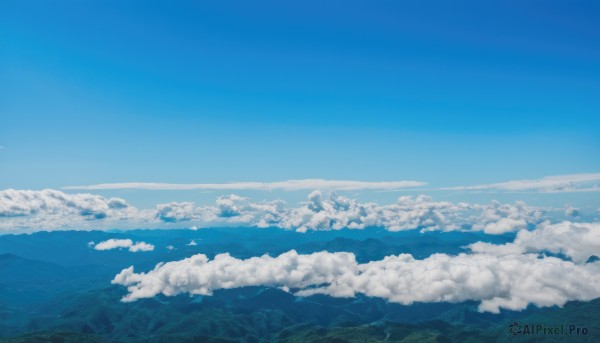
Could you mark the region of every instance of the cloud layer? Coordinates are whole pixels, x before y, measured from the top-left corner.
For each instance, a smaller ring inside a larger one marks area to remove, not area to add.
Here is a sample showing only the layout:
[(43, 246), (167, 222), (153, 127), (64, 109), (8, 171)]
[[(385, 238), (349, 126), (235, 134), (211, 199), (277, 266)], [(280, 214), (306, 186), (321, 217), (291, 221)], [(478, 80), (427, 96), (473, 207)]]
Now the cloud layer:
[(157, 218), (168, 223), (187, 222), (203, 225), (215, 224), (237, 226), (274, 227), (301, 231), (316, 230), (363, 229), (369, 227), (383, 227), (390, 231), (397, 231), (420, 228), (424, 230), (441, 230), (448, 231), (461, 229), (470, 230), (478, 230), (493, 234), (498, 234), (522, 229), (540, 222), (543, 217), (543, 210), (530, 207), (521, 202), (513, 204), (501, 204), (496, 202), (486, 205), (473, 205), (465, 203), (439, 202), (425, 196), (412, 197), (402, 196), (393, 204), (382, 205), (375, 203), (361, 203), (356, 200), (340, 196), (334, 193), (326, 197), (319, 191), (313, 191), (306, 202), (297, 207), (287, 207), (284, 201), (273, 201), (253, 202), (249, 199), (235, 195), (217, 197), (216, 206), (196, 207), (190, 202), (164, 204), (157, 207)]
[[(238, 259), (226, 254), (217, 255), (212, 261), (201, 253), (179, 261), (158, 264), (153, 270), (145, 273), (136, 273), (133, 266), (124, 269), (114, 277), (112, 283), (128, 287), (128, 293), (122, 301), (133, 301), (162, 294), (170, 296), (182, 293), (210, 295), (216, 290), (252, 286), (277, 287), (300, 296), (324, 294), (336, 297), (353, 297), (359, 293), (407, 305), (417, 302), (461, 302), (469, 300), (480, 301), (479, 311), (497, 313), (502, 309), (521, 310), (532, 304), (540, 307), (562, 305), (571, 300), (589, 301), (600, 296), (600, 260), (593, 261), (589, 258), (600, 254), (600, 223), (574, 223), (567, 221), (555, 224), (544, 222), (534, 230), (520, 230), (512, 243), (498, 245), (480, 242), (467, 246), (469, 252), (456, 255), (436, 254), (419, 261), (408, 254), (386, 257), (382, 260), (359, 264), (353, 253), (341, 252), (332, 253), (327, 251), (302, 255), (293, 250), (276, 257), (266, 255), (247, 259)], [(560, 254), (566, 258), (547, 256), (547, 253)]]
[(587, 174), (575, 174), (555, 176), (548, 176), (540, 179), (524, 180), (517, 180), (498, 183), (469, 186), (465, 186), (446, 188), (442, 188), (445, 190), (464, 190), (487, 191), (525, 191), (548, 192), (552, 193), (561, 192), (581, 192), (600, 191), (600, 187), (597, 185), (600, 181), (600, 173), (589, 173)]
[(64, 189), (79, 190), (103, 190), (126, 189), (163, 190), (259, 190), (268, 191), (279, 190), (288, 191), (320, 189), (337, 190), (393, 190), (427, 185), (423, 182), (413, 181), (401, 181), (379, 182), (341, 180), (311, 179), (303, 179), (301, 180), (289, 180), (277, 182), (242, 182), (220, 183), (181, 184), (167, 183), (143, 183), (139, 182), (121, 183), (110, 183), (82, 186), (72, 186), (64, 187)]
[(106, 198), (101, 196), (89, 194), (68, 194), (60, 191), (49, 189), (39, 191), (7, 189), (0, 192), (0, 230), (21, 231), (28, 231), (45, 229), (70, 228), (87, 229), (103, 222), (125, 221), (142, 216), (142, 212), (127, 204), (125, 200), (118, 198)]
[[(299, 180), (290, 180), (275, 182), (247, 182), (213, 183), (180, 184), (170, 183), (147, 183), (141, 182), (111, 183), (77, 186), (62, 187), (68, 190), (104, 190), (127, 189), (150, 190), (247, 190), (271, 191), (278, 190), (289, 191), (321, 189), (326, 190), (340, 190), (344, 191), (357, 190), (396, 190), (428, 185), (427, 183), (418, 181), (401, 181), (379, 182), (343, 180), (312, 179), (303, 179)], [(438, 190), (478, 191), (526, 191), (555, 193), (560, 192), (591, 192), (600, 191), (600, 173), (583, 173), (566, 175), (548, 176), (539, 179), (519, 180), (477, 185), (439, 188)]]
[(500, 255), (511, 255), (534, 252), (536, 253), (545, 252), (553, 254), (561, 254), (569, 258), (578, 263), (583, 263), (593, 256), (600, 257), (600, 223), (576, 223), (565, 221), (564, 222), (553, 224), (547, 222), (540, 225), (534, 230), (530, 231), (526, 230), (519, 231), (514, 242), (501, 245), (497, 245), (479, 242), (469, 246), (471, 251), (479, 253), (486, 253)]
[(108, 216), (125, 216), (129, 214), (127, 211), (128, 206), (124, 200), (119, 198), (105, 198), (100, 196), (89, 194), (67, 194), (59, 191), (48, 189), (40, 191), (22, 190), (7, 189), (9, 190), (0, 191), (0, 216), (5, 217), (12, 217), (29, 216), (39, 214), (44, 214), (48, 215), (57, 214), (74, 214), (91, 219), (102, 219)]
[(68, 194), (54, 190), (33, 191), (23, 190), (0, 190), (0, 230), (25, 231), (60, 229), (100, 229), (108, 227), (125, 228), (139, 226), (151, 227), (232, 226), (277, 227), (302, 231), (315, 230), (362, 229), (368, 227), (383, 227), (391, 231), (396, 231), (419, 228), (425, 230), (477, 230), (492, 234), (497, 234), (524, 229), (544, 220), (544, 210), (528, 206), (524, 203), (504, 204), (493, 202), (485, 205), (436, 201), (426, 196), (409, 197), (404, 195), (392, 204), (363, 203), (332, 193), (325, 197), (319, 190), (310, 193), (306, 202), (292, 208), (281, 200), (254, 202), (250, 199), (234, 195), (218, 197), (214, 206), (196, 206), (190, 202), (175, 202), (159, 205), (150, 209), (138, 209), (119, 198), (110, 198), (89, 194)]
[(106, 250), (119, 249), (123, 249), (123, 248), (127, 249), (131, 252), (146, 251), (153, 251), (155, 247), (151, 244), (143, 242), (138, 242), (134, 243), (131, 239), (109, 239), (99, 243), (94, 246), (94, 249), (102, 251)]
[(470, 300), (480, 301), (479, 311), (498, 313), (500, 309), (521, 310), (532, 304), (542, 307), (546, 306), (561, 305), (570, 300), (590, 300), (600, 296), (600, 262), (580, 265), (552, 257), (541, 258), (533, 254), (500, 256), (492, 254), (462, 254), (455, 256), (436, 254), (424, 260), (417, 260), (407, 254), (386, 257), (382, 260), (359, 264), (352, 253), (339, 252), (335, 253), (321, 252), (303, 256), (293, 250), (276, 257), (264, 256), (242, 260), (223, 253), (210, 260), (202, 253), (180, 261), (158, 264), (154, 269), (146, 273), (135, 273), (133, 267), (126, 268), (116, 275), (111, 283), (126, 286), (129, 292), (122, 301), (132, 301), (161, 294), (170, 296), (182, 293), (209, 295), (215, 290), (251, 286), (268, 286), (277, 287), (300, 296), (324, 294), (336, 297), (352, 297), (359, 293), (407, 305), (416, 302), (460, 302)]

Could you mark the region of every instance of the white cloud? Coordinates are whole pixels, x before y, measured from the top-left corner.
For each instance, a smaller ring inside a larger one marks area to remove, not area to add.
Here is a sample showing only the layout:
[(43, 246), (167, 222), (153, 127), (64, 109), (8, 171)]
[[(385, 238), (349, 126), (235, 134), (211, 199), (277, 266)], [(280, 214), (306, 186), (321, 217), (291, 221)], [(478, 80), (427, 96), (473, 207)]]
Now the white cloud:
[(195, 240), (191, 240), (188, 244), (185, 245), (189, 246), (196, 246), (198, 245)]
[(512, 255), (519, 255), (525, 253), (523, 248), (513, 243), (510, 243), (498, 245), (490, 243), (482, 242), (478, 242), (471, 244), (467, 247), (474, 253), (484, 253), (488, 254), (501, 256)]
[(157, 205), (156, 210), (156, 217), (161, 220), (165, 222), (173, 222), (188, 221), (192, 219), (195, 212), (194, 204), (190, 202), (172, 202), (167, 204), (161, 204)]
[(117, 198), (105, 198), (100, 196), (89, 194), (67, 194), (59, 191), (48, 189), (39, 191), (7, 189), (9, 190), (0, 191), (0, 216), (5, 217), (9, 217), (24, 216), (41, 213), (63, 213), (76, 214), (91, 219), (101, 219), (106, 217), (110, 214), (127, 214), (126, 211), (128, 205), (123, 199)]
[(600, 223), (576, 223), (565, 221), (564, 222), (553, 224), (546, 222), (541, 224), (534, 230), (530, 231), (526, 230), (522, 230), (518, 232), (514, 242), (501, 245), (497, 245), (479, 242), (469, 246), (470, 250), (474, 252), (501, 255), (510, 255), (535, 252), (538, 253), (547, 252), (555, 254), (561, 254), (570, 258), (577, 263), (585, 263), (590, 257), (595, 255), (600, 257)]
[(218, 223), (222, 225), (266, 227), (270, 226), (301, 231), (316, 230), (363, 229), (367, 227), (383, 227), (390, 231), (398, 231), (419, 228), (426, 230), (441, 230), (448, 231), (460, 229), (480, 230), (493, 234), (515, 231), (540, 222), (543, 216), (543, 211), (518, 202), (514, 204), (501, 204), (496, 202), (486, 205), (472, 205), (465, 203), (457, 203), (433, 201), (430, 197), (424, 196), (413, 197), (401, 196), (396, 203), (385, 205), (373, 203), (360, 203), (356, 200), (343, 197), (333, 193), (328, 197), (324, 197), (320, 191), (313, 191), (308, 197), (308, 201), (298, 207), (288, 208), (283, 201), (252, 202), (248, 199), (236, 196), (218, 197), (216, 206), (210, 206), (195, 208), (186, 203), (177, 206), (178, 210), (186, 209), (177, 217), (204, 223)]
[(147, 251), (153, 251), (155, 247), (151, 244), (143, 242), (139, 242), (133, 243), (132, 239), (109, 239), (99, 243), (94, 246), (94, 249), (103, 251), (105, 250), (120, 249), (127, 248), (130, 252)]
[(68, 194), (54, 190), (33, 191), (8, 189), (0, 192), (0, 230), (15, 232), (60, 229), (91, 229), (140, 227), (189, 227), (226, 226), (275, 227), (300, 231), (317, 230), (362, 229), (368, 227), (383, 227), (391, 231), (396, 231), (420, 228), (424, 230), (480, 230), (487, 233), (496, 234), (522, 229), (540, 222), (544, 219), (544, 211), (538, 208), (530, 207), (521, 202), (506, 204), (495, 202), (485, 205), (436, 201), (426, 196), (409, 197), (404, 195), (392, 204), (363, 203), (338, 195), (334, 192), (325, 197), (319, 190), (311, 192), (306, 202), (294, 207), (280, 200), (255, 202), (250, 199), (234, 195), (218, 197), (214, 206), (196, 206), (190, 202), (173, 202), (159, 205), (151, 209), (137, 209), (122, 199), (105, 197), (89, 194)]
[(220, 183), (183, 184), (163, 183), (143, 183), (139, 182), (121, 183), (110, 183), (82, 186), (71, 186), (65, 187), (62, 189), (81, 190), (95, 190), (128, 189), (163, 190), (258, 190), (269, 191), (278, 190), (289, 191), (318, 189), (339, 190), (392, 190), (427, 185), (423, 182), (413, 181), (401, 181), (379, 182), (340, 180), (312, 179), (302, 179), (300, 180), (289, 180), (277, 182), (242, 182)]
[(553, 253), (561, 253), (571, 258), (576, 262), (584, 262), (593, 255), (600, 256), (600, 223), (576, 223), (565, 221), (557, 224), (544, 223), (535, 230), (531, 231), (520, 231), (517, 236), (514, 243), (519, 246), (523, 247), (526, 251), (547, 251)]
[(466, 218), (460, 218), (460, 213), (479, 209), (464, 203), (436, 202), (426, 196), (410, 197), (404, 196), (399, 198), (397, 203), (389, 205), (379, 205), (375, 203), (360, 203), (356, 200), (346, 198), (333, 193), (328, 197), (324, 197), (320, 191), (314, 191), (308, 195), (308, 201), (297, 207), (287, 207), (285, 202), (277, 200), (273, 201), (253, 202), (249, 199), (235, 195), (217, 197), (216, 206), (195, 207), (190, 203), (173, 203), (157, 206), (158, 218), (167, 222), (193, 221), (207, 225), (216, 225), (267, 227), (271, 226), (287, 229), (294, 229), (302, 232), (310, 230), (337, 230), (346, 228), (359, 229), (375, 226), (384, 227), (391, 231), (396, 231), (419, 228), (430, 230), (455, 230), (466, 224)]
[(587, 192), (600, 191), (600, 187), (593, 183), (600, 183), (600, 173), (589, 173), (587, 174), (575, 174), (544, 177), (540, 179), (524, 180), (517, 180), (498, 183), (486, 184), (470, 186), (466, 186), (443, 188), (445, 190), (463, 190), (486, 191), (530, 191), (556, 193), (557, 192)]
[(153, 251), (155, 247), (151, 244), (143, 242), (136, 242), (136, 243), (129, 247), (129, 251), (133, 252), (142, 251)]
[(129, 205), (125, 200), (118, 198), (106, 198), (101, 196), (89, 194), (67, 194), (60, 191), (48, 189), (39, 191), (6, 189), (0, 192), (0, 229), (23, 231), (30, 229), (49, 229), (72, 228), (86, 229), (95, 227), (93, 223), (104, 222), (113, 222), (123, 220), (139, 219), (143, 217), (144, 213)]
[(111, 239), (104, 241), (97, 244), (94, 247), (95, 250), (108, 250), (124, 248), (128, 248), (132, 246), (134, 242), (130, 239)]
[(500, 309), (523, 310), (531, 303), (541, 307), (546, 306), (561, 305), (570, 300), (590, 300), (600, 296), (600, 262), (579, 265), (553, 257), (539, 257), (532, 254), (500, 256), (491, 254), (462, 254), (455, 256), (436, 254), (422, 260), (416, 260), (410, 255), (388, 256), (382, 260), (359, 264), (352, 253), (337, 253), (321, 252), (308, 255), (301, 255), (292, 250), (277, 257), (263, 256), (244, 260), (234, 258), (227, 254), (218, 255), (211, 261), (203, 253), (178, 261), (158, 264), (154, 269), (146, 273), (135, 273), (133, 267), (123, 269), (111, 282), (128, 287), (128, 293), (122, 300), (130, 301), (162, 294), (170, 296), (182, 293), (209, 295), (215, 290), (251, 286), (273, 286), (303, 296), (315, 294), (325, 294), (336, 297), (352, 297), (359, 293), (403, 304), (411, 304), (415, 302), (460, 302), (470, 300), (480, 301), (479, 310), (497, 313)]
[(489, 234), (500, 234), (526, 229), (532, 224), (539, 223), (543, 217), (544, 211), (538, 208), (531, 207), (527, 206), (523, 201), (518, 201), (513, 204), (502, 204), (494, 200), (490, 205), (477, 205), (473, 206), (481, 213), (478, 217), (471, 220), (474, 230), (479, 230)]
[[(498, 313), (500, 309), (523, 310), (531, 303), (539, 307), (561, 305), (572, 300), (588, 301), (600, 296), (600, 261), (588, 262), (589, 258), (600, 253), (600, 223), (575, 223), (567, 221), (555, 224), (545, 222), (537, 226), (535, 230), (520, 230), (513, 242), (501, 245), (479, 242), (467, 246), (471, 252), (457, 255), (435, 254), (423, 260), (417, 260), (407, 254), (386, 257), (382, 260), (359, 264), (352, 253), (321, 252), (308, 255), (299, 255), (293, 250), (277, 257), (263, 256), (244, 260), (234, 258), (227, 254), (218, 255), (211, 261), (202, 253), (180, 261), (159, 264), (148, 273), (135, 273), (133, 267), (122, 270), (111, 282), (128, 287), (128, 294), (122, 299), (129, 302), (163, 293), (168, 296), (184, 293), (210, 295), (215, 290), (251, 286), (266, 286), (277, 287), (300, 296), (324, 294), (336, 297), (352, 297), (359, 293), (403, 304), (418, 302), (460, 302), (470, 300), (480, 301), (479, 311)], [(332, 205), (313, 194), (307, 206), (318, 213)], [(507, 209), (502, 205), (496, 204), (482, 217), (497, 216), (498, 208)], [(565, 255), (573, 261), (545, 256), (546, 252)], [(509, 213), (525, 212), (522, 203)]]

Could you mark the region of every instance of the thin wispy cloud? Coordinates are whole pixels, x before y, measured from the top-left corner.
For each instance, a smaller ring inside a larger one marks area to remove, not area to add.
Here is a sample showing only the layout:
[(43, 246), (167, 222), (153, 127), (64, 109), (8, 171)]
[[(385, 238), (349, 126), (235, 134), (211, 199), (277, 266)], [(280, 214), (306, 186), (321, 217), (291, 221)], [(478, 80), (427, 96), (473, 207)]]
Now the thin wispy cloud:
[(390, 190), (422, 186), (426, 185), (426, 182), (414, 181), (398, 181), (380, 182), (341, 180), (313, 179), (302, 179), (300, 180), (290, 180), (274, 182), (242, 182), (220, 183), (200, 183), (192, 184), (170, 183), (145, 183), (139, 182), (117, 183), (108, 183), (91, 185), (62, 187), (63, 189), (78, 190), (105, 190), (128, 189), (151, 190), (259, 190), (266, 191), (281, 190), (285, 191), (308, 190), (320, 189), (343, 190), (347, 191), (356, 190)]
[(527, 191), (552, 193), (567, 192), (593, 192), (600, 191), (600, 187), (595, 183), (600, 182), (600, 173), (587, 173), (585, 174), (574, 174), (554, 176), (549, 176), (538, 179), (522, 180), (515, 180), (497, 183), (485, 184), (469, 186), (464, 186), (441, 188), (441, 190), (481, 191), (512, 191), (516, 192)]

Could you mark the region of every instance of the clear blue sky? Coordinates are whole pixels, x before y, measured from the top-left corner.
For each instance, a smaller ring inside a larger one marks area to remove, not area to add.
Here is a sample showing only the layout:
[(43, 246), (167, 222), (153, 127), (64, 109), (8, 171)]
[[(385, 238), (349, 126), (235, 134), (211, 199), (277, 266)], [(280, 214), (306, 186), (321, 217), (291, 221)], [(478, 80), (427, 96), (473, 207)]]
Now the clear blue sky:
[(0, 147), (0, 188), (36, 189), (113, 182), (189, 182), (272, 181), (309, 178), (347, 179), (373, 181), (410, 180), (426, 181), (433, 187), (468, 185), (564, 174), (600, 171), (600, 2), (596, 1), (263, 1), (48, 1), (4, 0), (0, 5)]

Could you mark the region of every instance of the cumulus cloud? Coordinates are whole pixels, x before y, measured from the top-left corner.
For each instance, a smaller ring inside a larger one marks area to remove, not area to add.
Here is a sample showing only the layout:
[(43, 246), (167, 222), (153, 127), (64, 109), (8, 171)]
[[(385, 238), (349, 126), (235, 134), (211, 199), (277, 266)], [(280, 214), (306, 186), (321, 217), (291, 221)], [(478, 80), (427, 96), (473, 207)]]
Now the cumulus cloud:
[(192, 219), (196, 211), (192, 202), (172, 202), (167, 204), (161, 204), (157, 205), (156, 210), (156, 217), (161, 220), (165, 222), (175, 222), (188, 221)]
[(402, 196), (394, 204), (384, 205), (373, 203), (363, 203), (332, 193), (326, 197), (319, 191), (314, 191), (308, 195), (308, 201), (297, 207), (288, 207), (281, 201), (253, 202), (246, 198), (233, 195), (218, 198), (215, 205), (196, 208), (187, 203), (170, 204), (170, 208), (176, 207), (178, 215), (177, 220), (245, 226), (264, 227), (277, 227), (301, 231), (316, 230), (363, 229), (369, 227), (383, 227), (391, 231), (398, 231), (419, 228), (423, 230), (441, 230), (448, 231), (460, 229), (485, 231), (486, 233), (497, 234), (518, 230), (540, 222), (543, 217), (543, 211), (518, 202), (514, 204), (501, 204), (496, 202), (486, 205), (474, 205), (441, 201), (435, 201), (427, 196)]
[(216, 198), (215, 205), (197, 206), (190, 202), (173, 202), (159, 205), (150, 209), (138, 209), (119, 198), (110, 198), (89, 194), (68, 194), (54, 190), (32, 191), (5, 190), (0, 192), (0, 229), (18, 231), (29, 231), (68, 228), (73, 229), (100, 229), (108, 227), (128, 228), (143, 225), (147, 227), (190, 227), (228, 226), (276, 227), (301, 231), (316, 230), (362, 229), (368, 227), (383, 227), (391, 231), (396, 231), (419, 228), (423, 230), (479, 230), (492, 234), (521, 230), (544, 220), (544, 211), (518, 202), (511, 204), (492, 203), (484, 205), (438, 201), (422, 195), (415, 197), (402, 196), (393, 204), (362, 203), (333, 193), (325, 195), (320, 191), (312, 191), (305, 202), (293, 207), (280, 200), (254, 202), (250, 199), (233, 194)]
[(352, 253), (340, 252), (320, 252), (303, 256), (293, 250), (276, 257), (264, 256), (245, 259), (234, 258), (227, 254), (219, 254), (211, 261), (203, 253), (178, 261), (158, 264), (154, 269), (146, 273), (136, 273), (133, 267), (124, 269), (112, 279), (113, 284), (127, 286), (128, 292), (122, 301), (133, 301), (162, 294), (170, 296), (182, 293), (209, 295), (215, 290), (251, 286), (266, 286), (277, 287), (300, 296), (324, 294), (336, 297), (352, 297), (359, 293), (407, 305), (416, 302), (460, 302), (470, 300), (480, 301), (479, 310), (497, 313), (500, 309), (521, 310), (532, 304), (542, 307), (546, 306), (561, 305), (570, 300), (590, 300), (600, 296), (600, 262), (579, 265), (553, 257), (540, 258), (533, 254), (500, 256), (492, 254), (462, 254), (455, 256), (436, 254), (419, 261), (408, 254), (387, 257), (382, 260), (359, 264)]
[[(417, 302), (461, 302), (470, 300), (479, 301), (479, 311), (498, 313), (501, 309), (522, 310), (531, 304), (541, 307), (560, 305), (572, 300), (588, 301), (600, 296), (600, 262), (589, 258), (600, 254), (600, 223), (576, 223), (565, 221), (560, 223), (543, 222), (533, 230), (519, 230), (513, 242), (501, 245), (479, 242), (467, 246), (470, 252), (457, 255), (435, 254), (419, 261), (408, 254), (386, 257), (382, 260), (359, 264), (353, 253), (339, 252), (324, 252), (302, 255), (293, 250), (276, 257), (266, 255), (247, 259), (238, 259), (226, 254), (217, 255), (212, 261), (201, 253), (179, 261), (158, 264), (154, 269), (144, 273), (136, 273), (133, 266), (122, 270), (111, 282), (128, 287), (128, 293), (122, 301), (132, 301), (161, 294), (170, 296), (182, 293), (209, 295), (215, 290), (251, 286), (277, 287), (300, 296), (323, 294), (335, 297), (353, 297), (357, 294), (383, 298), (389, 301), (408, 305)], [(312, 211), (321, 212), (331, 205), (315, 194), (307, 205)], [(495, 215), (497, 208), (505, 208), (497, 204), (489, 211)], [(524, 211), (521, 204), (520, 209), (508, 211), (515, 214)], [(566, 258), (547, 256), (548, 253), (561, 255)]]
[(142, 242), (137, 242), (129, 247), (129, 251), (133, 252), (142, 251), (153, 251), (154, 249), (154, 245), (148, 243)]
[(131, 239), (109, 239), (99, 243), (94, 246), (94, 249), (102, 251), (107, 250), (117, 249), (121, 249), (125, 248), (132, 252), (145, 251), (153, 251), (155, 247), (151, 244), (143, 242), (138, 242), (134, 243)]
[(0, 192), (0, 217), (9, 217), (24, 216), (41, 213), (53, 214), (54, 213), (61, 213), (76, 214), (89, 219), (100, 219), (105, 218), (110, 214), (126, 214), (126, 210), (128, 206), (124, 199), (116, 198), (105, 198), (100, 196), (89, 194), (67, 194), (59, 191), (47, 189), (42, 191), (20, 190), (9, 189)]
[(600, 255), (600, 223), (576, 223), (566, 221), (554, 224), (547, 222), (541, 224), (534, 230), (522, 230), (518, 232), (514, 242), (500, 245), (478, 242), (469, 246), (471, 251), (479, 253), (485, 253), (499, 255), (510, 255), (535, 252), (540, 253), (546, 252), (554, 254), (561, 254), (569, 258), (576, 263), (585, 263), (590, 257)]
[(293, 210), (291, 214), (284, 217), (283, 226), (287, 228), (297, 228), (301, 231), (313, 229), (320, 229), (324, 230), (348, 228), (359, 229), (377, 226), (386, 228), (391, 231), (397, 231), (416, 228), (452, 230), (459, 227), (454, 221), (458, 216), (459, 212), (466, 210), (469, 206), (465, 204), (455, 204), (448, 202), (436, 202), (426, 196), (419, 196), (415, 198), (407, 196), (400, 197), (396, 203), (388, 205), (381, 205), (374, 203), (360, 203), (355, 200), (333, 194), (326, 200), (318, 190), (309, 195), (309, 200), (305, 206)]
[(46, 229), (67, 228), (75, 226), (82, 228), (90, 227), (90, 223), (102, 221), (110, 221), (129, 220), (133, 218), (141, 218), (144, 214), (135, 208), (127, 204), (125, 200), (118, 198), (106, 198), (101, 196), (89, 194), (67, 194), (59, 191), (48, 189), (39, 191), (6, 189), (0, 192), (0, 228), (19, 230), (25, 228), (41, 228)]
[(543, 216), (544, 211), (538, 208), (531, 207), (527, 206), (523, 201), (518, 201), (513, 204), (502, 204), (494, 200), (490, 205), (483, 206), (479, 205), (474, 206), (482, 213), (473, 221), (473, 229), (483, 231), (489, 234), (501, 234), (516, 231), (523, 229), (527, 229), (529, 225), (535, 224), (540, 222)]
[(544, 223), (535, 230), (531, 231), (520, 231), (515, 240), (514, 244), (522, 247), (527, 251), (547, 251), (553, 253), (566, 255), (576, 262), (583, 262), (594, 255), (600, 255), (600, 223), (574, 223), (569, 221), (565, 221), (557, 224)]
[(540, 179), (524, 180), (516, 180), (498, 183), (486, 184), (470, 186), (464, 186), (445, 188), (441, 189), (448, 190), (463, 190), (486, 191), (526, 191), (549, 192), (553, 193), (558, 192), (581, 192), (600, 191), (600, 187), (593, 183), (600, 182), (600, 173), (588, 173), (586, 174), (574, 174), (544, 177)]
[(198, 245), (195, 240), (191, 239), (193, 240), (189, 240), (191, 241), (185, 245), (189, 246), (196, 246)]
[(71, 186), (65, 187), (63, 189), (82, 190), (134, 189), (155, 190), (262, 190), (267, 191), (278, 190), (289, 191), (319, 189), (344, 190), (393, 190), (426, 185), (424, 182), (412, 181), (401, 181), (379, 182), (340, 180), (312, 179), (303, 179), (299, 180), (290, 180), (275, 182), (242, 182), (220, 183), (183, 184), (163, 183), (143, 183), (139, 182), (125, 183), (110, 183), (82, 186)]

